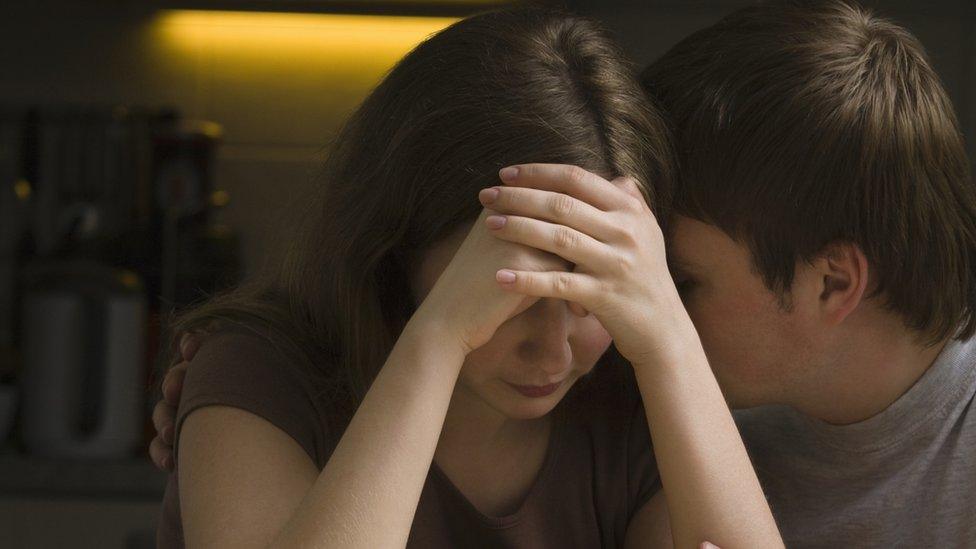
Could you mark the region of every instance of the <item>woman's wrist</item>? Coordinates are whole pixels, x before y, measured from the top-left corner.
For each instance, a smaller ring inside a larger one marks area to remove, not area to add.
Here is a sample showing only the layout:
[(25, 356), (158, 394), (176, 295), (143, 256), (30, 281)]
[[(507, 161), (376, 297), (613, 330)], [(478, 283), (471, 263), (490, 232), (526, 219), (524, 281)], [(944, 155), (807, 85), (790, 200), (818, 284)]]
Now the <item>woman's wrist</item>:
[(470, 351), (452, 329), (441, 320), (415, 315), (405, 326), (397, 342), (397, 346), (407, 345), (424, 356), (436, 356), (438, 363), (443, 363), (451, 369), (456, 369), (459, 373), (461, 365)]
[(636, 370), (658, 370), (662, 368), (681, 368), (693, 361), (707, 363), (699, 336), (691, 320), (685, 314), (679, 316), (668, 328), (647, 337), (648, 344), (647, 350), (630, 362)]

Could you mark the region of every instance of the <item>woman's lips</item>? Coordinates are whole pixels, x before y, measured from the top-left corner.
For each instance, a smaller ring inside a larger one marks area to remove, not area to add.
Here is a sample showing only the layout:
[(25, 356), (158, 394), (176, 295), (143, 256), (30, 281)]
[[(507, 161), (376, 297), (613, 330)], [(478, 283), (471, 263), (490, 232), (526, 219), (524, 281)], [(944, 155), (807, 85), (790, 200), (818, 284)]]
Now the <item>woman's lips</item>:
[(518, 385), (506, 382), (509, 385), (524, 396), (532, 398), (541, 398), (552, 394), (561, 386), (562, 382), (559, 382), (543, 386), (523, 385)]

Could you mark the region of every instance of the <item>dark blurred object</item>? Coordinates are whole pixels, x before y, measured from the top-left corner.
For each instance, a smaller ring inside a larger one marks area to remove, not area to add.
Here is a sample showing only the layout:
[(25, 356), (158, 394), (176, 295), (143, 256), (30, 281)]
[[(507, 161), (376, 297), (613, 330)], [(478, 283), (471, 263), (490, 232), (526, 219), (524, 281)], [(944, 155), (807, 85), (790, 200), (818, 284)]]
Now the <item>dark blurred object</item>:
[(25, 365), (23, 381), (23, 436), (27, 449), (33, 454), (52, 457), (95, 458), (128, 457), (142, 440), (143, 404), (142, 380), (147, 301), (136, 273), (92, 262), (76, 261), (42, 262), (29, 265), (25, 273), (23, 332), (23, 353)]
[(163, 321), (170, 312), (237, 282), (242, 272), (237, 234), (213, 223), (212, 212), (229, 201), (228, 193), (214, 189), (214, 165), (222, 131), (216, 122), (182, 120), (174, 110), (90, 105), (64, 105), (0, 110), (0, 387), (22, 378), (20, 435), (29, 451), (52, 456), (97, 457), (140, 454), (151, 429), (146, 412), (155, 396), (149, 385)]
[(10, 383), (0, 383), (0, 442), (4, 441), (9, 436), (12, 429), (17, 410), (19, 391), (17, 385)]
[(158, 271), (147, 273), (151, 290), (161, 298), (161, 306), (174, 308), (188, 304), (219, 288), (233, 283), (239, 278), (241, 268), (236, 235), (224, 228), (214, 228), (211, 223), (211, 214), (214, 208), (224, 206), (229, 198), (225, 192), (214, 190), (214, 164), (216, 148), (222, 137), (221, 127), (213, 122), (181, 120), (159, 129), (154, 134), (153, 174), (155, 199), (151, 241), (161, 242)]
[[(15, 287), (17, 263), (20, 247), (28, 219), (28, 202), (31, 190), (29, 183), (24, 179), (22, 146), (24, 129), (23, 114), (12, 111), (0, 111), (0, 383), (13, 373), (15, 359), (15, 323), (17, 304)], [(0, 442), (5, 437), (0, 429)]]
[(137, 271), (144, 279), (152, 310), (166, 310), (189, 303), (238, 280), (241, 270), (236, 236), (229, 230), (211, 226), (211, 212), (229, 201), (226, 192), (214, 190), (214, 160), (223, 130), (214, 122), (182, 120), (172, 109), (76, 106), (32, 109), (26, 117), (24, 136), (24, 180), (35, 182), (30, 202), (32, 218), (27, 258), (83, 258)]
[(154, 549), (157, 547), (156, 540), (156, 530), (139, 530), (128, 533), (125, 542), (125, 549)]
[(166, 109), (153, 110), (118, 107), (66, 106), (32, 109), (28, 115), (25, 142), (26, 179), (34, 183), (32, 236), (34, 256), (49, 257), (71, 254), (86, 255), (114, 264), (125, 264), (128, 257), (128, 239), (135, 231), (150, 224), (152, 213), (151, 165), (153, 153), (151, 135), (175, 119), (176, 113)]

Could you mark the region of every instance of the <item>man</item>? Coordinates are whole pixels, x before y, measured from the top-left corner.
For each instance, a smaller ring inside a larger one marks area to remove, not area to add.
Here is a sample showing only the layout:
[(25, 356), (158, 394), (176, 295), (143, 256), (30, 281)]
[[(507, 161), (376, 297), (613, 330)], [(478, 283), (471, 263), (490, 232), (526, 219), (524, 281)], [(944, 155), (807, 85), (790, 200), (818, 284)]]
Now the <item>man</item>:
[(645, 87), (672, 116), (680, 165), (670, 254), (676, 280), (725, 395), (737, 412), (740, 430), (788, 547), (935, 547), (976, 546), (976, 339), (976, 193), (953, 109), (920, 44), (907, 31), (854, 6), (838, 2), (810, 6), (780, 2), (745, 8), (682, 41), (641, 74)]

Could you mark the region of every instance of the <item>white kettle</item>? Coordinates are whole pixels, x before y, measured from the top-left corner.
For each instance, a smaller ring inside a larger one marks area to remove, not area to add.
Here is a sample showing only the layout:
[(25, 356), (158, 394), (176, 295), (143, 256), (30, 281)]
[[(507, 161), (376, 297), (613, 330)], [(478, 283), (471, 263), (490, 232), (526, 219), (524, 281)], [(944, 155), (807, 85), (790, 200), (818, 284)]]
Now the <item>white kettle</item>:
[(31, 454), (58, 458), (122, 458), (131, 456), (141, 442), (145, 396), (144, 377), (146, 318), (146, 300), (138, 276), (131, 272), (92, 262), (68, 261), (31, 266), (25, 278), (22, 333), (24, 365), (22, 394), (24, 443)]

